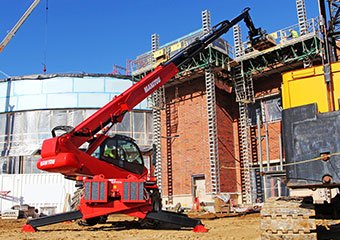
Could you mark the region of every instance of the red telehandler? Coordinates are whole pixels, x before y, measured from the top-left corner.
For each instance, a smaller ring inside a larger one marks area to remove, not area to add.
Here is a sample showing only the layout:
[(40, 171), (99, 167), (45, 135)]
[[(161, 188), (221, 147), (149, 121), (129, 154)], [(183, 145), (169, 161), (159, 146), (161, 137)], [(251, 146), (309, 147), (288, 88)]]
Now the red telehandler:
[[(158, 188), (156, 184), (156, 179), (147, 178), (148, 171), (143, 164), (143, 160), (140, 150), (131, 138), (125, 136), (117, 135), (111, 138), (105, 134), (114, 124), (121, 122), (125, 114), (155, 91), (166, 83), (178, 73), (181, 65), (189, 61), (198, 53), (204, 49), (241, 20), (244, 20), (249, 29), (249, 36), (255, 49), (256, 44), (263, 40), (264, 31), (255, 28), (249, 14), (249, 8), (246, 8), (242, 13), (231, 21), (225, 20), (214, 26), (211, 32), (191, 44), (164, 63), (160, 65), (138, 82), (122, 93), (74, 128), (67, 126), (56, 126), (52, 131), (53, 138), (45, 140), (42, 145), (41, 156), (37, 164), (39, 169), (63, 174), (68, 178), (74, 178), (78, 176), (83, 176), (84, 193), (81, 198), (78, 210), (40, 218), (29, 220), (22, 230), (35, 232), (38, 227), (69, 220), (82, 219), (93, 225), (97, 223), (100, 217), (115, 213), (125, 214), (143, 219), (171, 223), (183, 227), (191, 227), (198, 231), (206, 231), (200, 221), (190, 218), (183, 214), (173, 213), (161, 210), (161, 200)], [(84, 143), (88, 143), (88, 148), (84, 151), (80, 148)], [(56, 132), (61, 130), (66, 133), (56, 137)]]

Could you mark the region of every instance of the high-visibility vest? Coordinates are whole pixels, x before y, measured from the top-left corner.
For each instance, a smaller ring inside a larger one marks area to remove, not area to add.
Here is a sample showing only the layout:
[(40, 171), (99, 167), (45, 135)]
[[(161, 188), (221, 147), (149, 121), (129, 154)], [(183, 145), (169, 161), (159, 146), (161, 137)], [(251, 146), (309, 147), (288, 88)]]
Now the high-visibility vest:
[(115, 156), (113, 152), (113, 148), (107, 147), (104, 152), (104, 156), (108, 157), (115, 158)]
[(297, 31), (293, 30), (291, 32), (293, 38), (298, 38), (299, 36)]

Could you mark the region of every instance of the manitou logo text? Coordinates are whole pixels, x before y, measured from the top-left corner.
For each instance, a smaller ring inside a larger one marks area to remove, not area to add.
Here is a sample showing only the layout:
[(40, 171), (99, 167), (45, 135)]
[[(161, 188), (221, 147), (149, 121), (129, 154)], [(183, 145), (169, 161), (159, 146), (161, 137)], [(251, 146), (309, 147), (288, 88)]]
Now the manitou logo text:
[(162, 81), (161, 80), (159, 76), (158, 78), (157, 78), (151, 82), (151, 83), (144, 87), (144, 90), (146, 94), (148, 92), (158, 84)]
[(45, 160), (40, 162), (40, 166), (52, 165), (55, 164), (55, 159), (51, 159), (49, 160)]

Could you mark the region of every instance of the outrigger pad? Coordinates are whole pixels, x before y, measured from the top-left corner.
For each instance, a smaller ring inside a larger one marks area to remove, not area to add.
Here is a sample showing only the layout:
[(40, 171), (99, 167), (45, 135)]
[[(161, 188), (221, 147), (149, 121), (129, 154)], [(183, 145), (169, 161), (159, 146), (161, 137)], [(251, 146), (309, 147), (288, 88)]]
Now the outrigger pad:
[(36, 229), (30, 225), (28, 224), (26, 224), (23, 226), (21, 231), (24, 232), (36, 232)]
[(204, 225), (198, 225), (194, 227), (193, 232), (202, 232), (203, 233), (208, 232), (208, 229), (205, 228)]
[(206, 232), (208, 231), (203, 225), (199, 219), (189, 218), (186, 214), (182, 214), (173, 212), (166, 211), (160, 210), (162, 211), (156, 211), (150, 212), (146, 215), (146, 219), (149, 219), (159, 221), (166, 223), (170, 223), (181, 227), (192, 227), (194, 232)]
[(33, 232), (37, 231), (37, 227), (39, 227), (58, 223), (68, 221), (79, 219), (83, 217), (82, 213), (78, 210), (76, 211), (66, 212), (48, 216), (41, 217), (33, 219), (29, 219), (22, 229), (23, 232)]

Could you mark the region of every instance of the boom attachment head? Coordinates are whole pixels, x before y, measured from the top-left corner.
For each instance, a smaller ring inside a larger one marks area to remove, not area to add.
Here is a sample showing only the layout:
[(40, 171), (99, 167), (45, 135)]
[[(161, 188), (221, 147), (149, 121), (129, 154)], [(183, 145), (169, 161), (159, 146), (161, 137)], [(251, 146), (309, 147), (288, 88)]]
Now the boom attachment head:
[(271, 36), (267, 34), (265, 30), (262, 30), (262, 28), (256, 28), (249, 14), (248, 13), (244, 20), (245, 23), (249, 30), (248, 33), (249, 41), (251, 45), (252, 48), (259, 51), (267, 49), (276, 45), (275, 41)]

